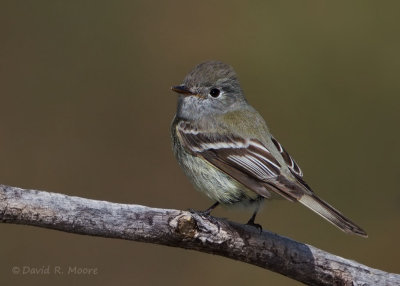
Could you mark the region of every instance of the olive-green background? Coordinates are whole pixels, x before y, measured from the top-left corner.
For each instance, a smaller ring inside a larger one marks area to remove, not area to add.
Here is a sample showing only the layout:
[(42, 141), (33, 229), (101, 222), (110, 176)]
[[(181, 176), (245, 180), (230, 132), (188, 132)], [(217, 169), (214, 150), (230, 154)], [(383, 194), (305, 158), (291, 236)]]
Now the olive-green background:
[[(176, 96), (169, 89), (171, 85), (178, 84), (193, 66), (207, 59), (218, 59), (234, 65), (248, 100), (265, 118), (274, 134), (302, 167), (306, 179), (316, 192), (367, 230), (369, 239), (344, 234), (302, 206), (281, 200), (268, 203), (257, 218), (264, 228), (385, 271), (400, 272), (399, 228), (400, 216), (399, 170), (400, 74), (400, 6), (398, 1), (254, 1), (250, 4), (238, 1), (15, 1), (0, 1), (0, 184), (39, 189), (113, 202), (134, 203), (163, 208), (204, 209), (212, 202), (193, 189), (173, 158), (170, 145), (169, 125), (176, 109)], [(256, 285), (298, 285), (294, 281), (266, 270), (212, 255), (156, 245), (77, 235), (26, 226), (1, 224), (0, 229), (0, 285), (7, 285), (111, 285)], [(93, 267), (98, 269), (98, 275), (17, 275), (12, 273), (12, 267)], [(242, 222), (246, 221), (251, 213), (220, 208), (213, 214)]]

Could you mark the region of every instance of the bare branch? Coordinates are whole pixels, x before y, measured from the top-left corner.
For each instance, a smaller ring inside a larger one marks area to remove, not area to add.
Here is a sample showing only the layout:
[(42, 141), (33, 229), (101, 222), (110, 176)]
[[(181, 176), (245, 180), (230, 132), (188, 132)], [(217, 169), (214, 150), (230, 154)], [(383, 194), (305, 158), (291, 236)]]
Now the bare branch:
[(309, 245), (303, 244), (267, 231), (260, 232), (255, 228), (213, 217), (204, 217), (197, 214), (179, 210), (150, 208), (145, 206), (121, 204), (94, 200), (35, 190), (26, 190), (8, 186), (0, 185), (0, 221), (6, 223), (23, 224), (53, 229), (73, 233), (153, 243), (211, 253), (258, 266), (284, 275), (310, 285), (400, 285), (400, 275), (384, 272), (326, 252)]

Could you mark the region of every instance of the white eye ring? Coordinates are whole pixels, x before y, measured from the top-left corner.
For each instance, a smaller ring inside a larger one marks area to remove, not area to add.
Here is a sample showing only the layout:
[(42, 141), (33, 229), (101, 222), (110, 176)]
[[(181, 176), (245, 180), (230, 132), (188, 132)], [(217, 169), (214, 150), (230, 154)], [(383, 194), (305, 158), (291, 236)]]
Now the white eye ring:
[(220, 90), (216, 88), (212, 88), (209, 93), (212, 97), (216, 98), (217, 97), (221, 94), (221, 91)]

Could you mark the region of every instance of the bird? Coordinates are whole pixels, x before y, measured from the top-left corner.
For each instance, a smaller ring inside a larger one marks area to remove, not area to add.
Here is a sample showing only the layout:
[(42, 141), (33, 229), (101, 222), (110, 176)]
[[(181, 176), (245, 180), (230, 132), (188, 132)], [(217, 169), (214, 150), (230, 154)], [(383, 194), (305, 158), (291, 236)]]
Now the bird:
[(171, 87), (172, 91), (178, 94), (176, 113), (171, 124), (171, 136), (173, 153), (184, 172), (196, 189), (204, 193), (215, 203), (200, 214), (210, 215), (211, 211), (220, 204), (230, 206), (239, 205), (252, 207), (254, 211), (247, 224), (262, 228), (254, 221), (261, 204), (265, 200), (282, 197), (292, 202), (298, 202), (310, 209), (344, 232), (367, 238), (367, 234), (363, 229), (346, 217), (339, 211), (319, 197), (304, 180), (302, 170), (292, 157), (280, 143), (270, 132), (262, 116), (250, 105), (245, 97), (236, 73), (231, 66), (220, 61), (206, 61), (196, 66), (187, 74), (182, 83)]

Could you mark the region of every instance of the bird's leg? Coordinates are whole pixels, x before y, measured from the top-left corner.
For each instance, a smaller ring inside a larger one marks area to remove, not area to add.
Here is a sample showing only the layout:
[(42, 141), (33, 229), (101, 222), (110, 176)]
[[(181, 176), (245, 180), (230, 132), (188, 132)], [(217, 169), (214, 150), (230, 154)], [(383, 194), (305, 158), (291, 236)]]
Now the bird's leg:
[(216, 208), (219, 204), (219, 202), (215, 202), (214, 204), (204, 211), (201, 213), (204, 215), (208, 215), (206, 216), (210, 215), (211, 211)]
[(192, 212), (205, 216), (209, 216), (212, 210), (216, 208), (219, 204), (219, 202), (217, 202), (215, 203), (207, 209), (203, 211), (196, 211), (192, 209), (189, 209), (190, 212)]
[(256, 224), (255, 222), (255, 218), (259, 209), (259, 207), (258, 205), (253, 214), (247, 223), (247, 225), (250, 225), (256, 228), (260, 231), (261, 234), (262, 231), (262, 226), (260, 224)]

